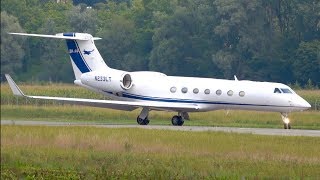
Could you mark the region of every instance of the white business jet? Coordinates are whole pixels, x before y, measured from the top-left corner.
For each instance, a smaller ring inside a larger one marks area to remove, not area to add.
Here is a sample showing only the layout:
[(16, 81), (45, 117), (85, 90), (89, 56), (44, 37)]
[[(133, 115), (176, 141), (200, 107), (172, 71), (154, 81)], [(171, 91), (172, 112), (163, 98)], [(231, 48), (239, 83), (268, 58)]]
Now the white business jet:
[(102, 39), (86, 33), (62, 33), (54, 35), (49, 35), (18, 33), (9, 33), (15, 35), (32, 36), (50, 38), (65, 39), (66, 41), (75, 77), (74, 83), (81, 86), (114, 99), (115, 100), (102, 100), (73, 98), (23, 95), (23, 93), (7, 73), (6, 77), (14, 95), (30, 98), (62, 101), (67, 103), (131, 111), (138, 108), (143, 108), (137, 118), (137, 123), (141, 125), (147, 125), (149, 122), (148, 115), (150, 110), (171, 111), (177, 112), (177, 115), (173, 116), (171, 121), (174, 126), (182, 126), (185, 119), (189, 119), (188, 112), (202, 112), (223, 109), (231, 110), (234, 109), (264, 111), (280, 112), (283, 120), (285, 129), (291, 129), (288, 113), (295, 111), (302, 111), (311, 107), (310, 104), (298, 95), (289, 87), (281, 83), (261, 82), (242, 80), (238, 80), (235, 75), (235, 80), (228, 80), (208, 78), (169, 76), (162, 73), (145, 71), (131, 72), (113, 69), (107, 66), (95, 45), (94, 40)]

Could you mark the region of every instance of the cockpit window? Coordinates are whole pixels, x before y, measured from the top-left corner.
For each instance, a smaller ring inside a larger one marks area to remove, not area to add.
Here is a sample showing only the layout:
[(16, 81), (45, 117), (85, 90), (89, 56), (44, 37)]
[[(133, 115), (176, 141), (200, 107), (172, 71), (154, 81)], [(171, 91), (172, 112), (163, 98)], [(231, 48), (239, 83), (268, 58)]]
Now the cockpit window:
[(283, 88), (281, 88), (281, 91), (284, 93), (288, 93), (292, 94), (292, 93), (289, 89)]
[(274, 93), (281, 93), (280, 89), (279, 88), (275, 88), (274, 91)]

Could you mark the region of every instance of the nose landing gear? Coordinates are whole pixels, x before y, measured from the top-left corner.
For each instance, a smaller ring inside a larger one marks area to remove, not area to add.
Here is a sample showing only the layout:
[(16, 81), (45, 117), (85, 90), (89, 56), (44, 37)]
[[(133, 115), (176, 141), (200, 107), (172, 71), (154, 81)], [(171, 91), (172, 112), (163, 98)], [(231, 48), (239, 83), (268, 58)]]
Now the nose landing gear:
[(284, 129), (291, 129), (290, 120), (288, 117), (288, 114), (286, 113), (281, 113), (281, 116), (284, 123)]

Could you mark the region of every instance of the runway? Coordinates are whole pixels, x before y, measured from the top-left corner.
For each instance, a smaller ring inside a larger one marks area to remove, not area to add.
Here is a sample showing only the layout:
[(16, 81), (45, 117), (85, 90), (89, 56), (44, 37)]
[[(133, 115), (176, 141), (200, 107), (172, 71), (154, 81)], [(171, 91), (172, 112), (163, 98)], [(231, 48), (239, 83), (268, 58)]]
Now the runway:
[(99, 123), (93, 123), (71, 122), (64, 122), (42, 121), (18, 120), (1, 120), (1, 125), (10, 125), (33, 126), (87, 126), (105, 128), (133, 128), (146, 129), (169, 130), (181, 131), (202, 132), (206, 131), (211, 132), (219, 132), (238, 133), (253, 134), (264, 135), (287, 136), (303, 136), (320, 137), (320, 130), (312, 130), (290, 129), (291, 130), (286, 129), (282, 129), (260, 128), (248, 128), (226, 127), (219, 127), (197, 126), (185, 126), (177, 127), (179, 126), (156, 125), (149, 125), (145, 126), (137, 125), (114, 125)]

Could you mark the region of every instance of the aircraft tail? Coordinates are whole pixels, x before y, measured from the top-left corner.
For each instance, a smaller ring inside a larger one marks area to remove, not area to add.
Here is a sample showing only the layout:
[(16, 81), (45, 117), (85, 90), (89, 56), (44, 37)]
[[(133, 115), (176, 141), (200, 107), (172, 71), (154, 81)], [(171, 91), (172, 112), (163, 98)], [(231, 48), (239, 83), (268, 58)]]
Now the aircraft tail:
[(8, 33), (10, 34), (27, 36), (42, 37), (48, 38), (65, 39), (67, 44), (68, 51), (76, 80), (81, 78), (81, 74), (92, 71), (99, 70), (105, 70), (109, 69), (99, 52), (94, 43), (94, 40), (98, 40), (102, 38), (94, 37), (90, 34), (84, 33), (61, 33), (54, 35), (33, 34), (21, 33)]

